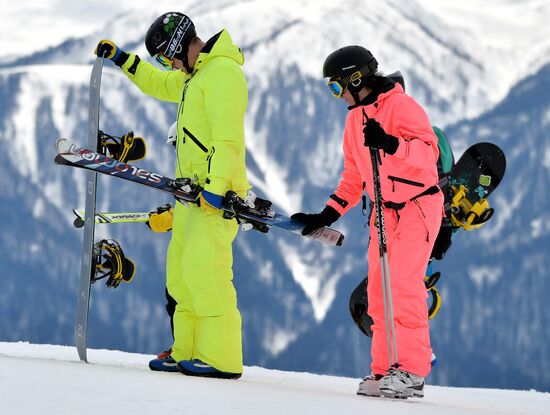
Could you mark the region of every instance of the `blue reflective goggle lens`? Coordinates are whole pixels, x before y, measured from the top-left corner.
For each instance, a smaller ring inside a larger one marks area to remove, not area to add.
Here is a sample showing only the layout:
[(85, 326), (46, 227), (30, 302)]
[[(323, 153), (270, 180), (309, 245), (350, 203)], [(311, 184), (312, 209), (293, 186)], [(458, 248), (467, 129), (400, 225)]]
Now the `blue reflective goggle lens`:
[(327, 82), (327, 85), (334, 97), (339, 98), (343, 95), (345, 89), (342, 85), (338, 80), (333, 80), (335, 81), (331, 81)]
[(154, 58), (156, 62), (160, 64), (163, 68), (170, 69), (172, 69), (173, 61), (167, 57), (163, 54), (162, 53), (158, 53)]

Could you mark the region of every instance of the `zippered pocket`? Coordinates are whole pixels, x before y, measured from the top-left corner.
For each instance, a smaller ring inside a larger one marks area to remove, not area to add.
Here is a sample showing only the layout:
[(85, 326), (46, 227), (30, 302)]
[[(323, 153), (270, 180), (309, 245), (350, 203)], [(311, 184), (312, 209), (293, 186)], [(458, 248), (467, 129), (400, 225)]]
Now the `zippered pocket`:
[(388, 180), (389, 178), (392, 182), (392, 191), (395, 191), (395, 182), (397, 182), (417, 187), (425, 187), (425, 184), (418, 182), (390, 175), (388, 175)]
[(202, 143), (185, 127), (183, 127), (183, 132), (184, 130), (185, 135), (189, 136), (191, 139), (203, 152), (208, 153), (208, 150), (206, 146)]

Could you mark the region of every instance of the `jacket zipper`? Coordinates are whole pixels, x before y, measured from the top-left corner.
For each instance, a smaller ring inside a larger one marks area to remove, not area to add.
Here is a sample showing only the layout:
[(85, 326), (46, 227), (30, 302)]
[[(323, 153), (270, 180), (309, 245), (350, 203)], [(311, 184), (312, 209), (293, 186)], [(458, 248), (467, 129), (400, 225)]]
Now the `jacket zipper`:
[(212, 147), (212, 151), (210, 153), (207, 158), (208, 163), (208, 167), (207, 171), (209, 175), (210, 172), (211, 164), (211, 160), (215, 152), (215, 147)]
[(186, 127), (183, 127), (183, 130), (186, 136), (187, 134), (191, 139), (203, 152), (208, 153), (208, 151), (207, 147), (198, 140)]
[(422, 183), (402, 178), (394, 176), (389, 175), (388, 177), (392, 182), (392, 191), (395, 191), (395, 182), (399, 182), (405, 184), (418, 187), (424, 187), (426, 186)]

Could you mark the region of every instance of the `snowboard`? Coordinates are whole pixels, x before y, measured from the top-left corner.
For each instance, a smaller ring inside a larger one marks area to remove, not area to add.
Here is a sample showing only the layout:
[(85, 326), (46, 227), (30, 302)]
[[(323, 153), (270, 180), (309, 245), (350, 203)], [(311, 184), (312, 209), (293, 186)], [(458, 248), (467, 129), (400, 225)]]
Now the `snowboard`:
[[(57, 140), (56, 145), (58, 153), (55, 159), (55, 164), (81, 168), (116, 177), (143, 185), (170, 194), (183, 202), (196, 203), (200, 192), (203, 189), (188, 178), (171, 179), (160, 174), (143, 169), (129, 164), (117, 161), (97, 152), (79, 146), (69, 140), (61, 138)], [(305, 224), (275, 212), (272, 208), (266, 209), (257, 209), (245, 205), (234, 193), (231, 198), (227, 192), (223, 208), (225, 218), (235, 218), (238, 222), (265, 233), (272, 227), (283, 229), (300, 235)], [(309, 238), (333, 246), (341, 246), (344, 240), (344, 235), (340, 232), (328, 227), (323, 227), (306, 236)]]
[(497, 145), (487, 142), (482, 142), (473, 145), (467, 149), (450, 171), (448, 178), (451, 194), (446, 196), (445, 205), (446, 212), (450, 213), (451, 221), (457, 228), (463, 223), (472, 221), (482, 223), (487, 221), (493, 213), (492, 208), (482, 213), (480, 217), (474, 217), (475, 213), (471, 209), (477, 203), (486, 198), (495, 190), (503, 178), (506, 167), (506, 159), (504, 153)]
[[(497, 145), (487, 142), (482, 142), (473, 145), (466, 150), (445, 178), (449, 187), (449, 192), (445, 194), (445, 209), (447, 213), (454, 216), (459, 220), (466, 220), (470, 212), (471, 207), (481, 200), (487, 198), (498, 186), (502, 180), (506, 169), (506, 159), (504, 153)], [(349, 312), (358, 329), (366, 335), (372, 337), (371, 327), (373, 320), (368, 314), (368, 300), (367, 295), (368, 275), (357, 286), (352, 292), (349, 299)], [(435, 282), (433, 278), (425, 281), (427, 290), (431, 293), (431, 301), (430, 310), (441, 305), (437, 290), (433, 290)], [(455, 226), (449, 219), (444, 226), (451, 226), (455, 232), (461, 226)], [(479, 219), (487, 221), (489, 217)], [(489, 215), (493, 213), (491, 208)]]
[[(80, 360), (87, 363), (87, 331), (89, 308), (91, 282), (94, 272), (93, 250), (94, 246), (95, 223), (90, 220), (84, 222), (83, 249), (82, 253), (80, 279), (77, 303), (75, 330), (75, 343)], [(99, 129), (100, 91), (101, 80), (103, 64), (103, 57), (98, 57), (94, 62), (90, 78), (89, 91), (88, 134), (88, 144), (91, 148), (98, 149), (99, 145), (98, 133)], [(86, 177), (86, 193), (85, 208), (86, 214), (91, 217), (95, 217), (97, 184), (97, 172), (89, 171)]]

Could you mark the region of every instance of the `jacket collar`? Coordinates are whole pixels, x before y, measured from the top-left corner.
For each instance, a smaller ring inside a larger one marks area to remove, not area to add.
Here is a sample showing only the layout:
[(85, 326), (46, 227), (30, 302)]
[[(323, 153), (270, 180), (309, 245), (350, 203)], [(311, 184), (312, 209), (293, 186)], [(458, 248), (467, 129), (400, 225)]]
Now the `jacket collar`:
[(385, 82), (384, 82), (376, 88), (372, 90), (372, 92), (365, 97), (357, 104), (348, 107), (348, 110), (351, 110), (357, 107), (371, 105), (377, 103), (381, 101), (387, 97), (396, 93), (403, 93), (404, 91), (401, 85), (395, 82), (388, 78), (385, 78)]
[(230, 35), (225, 28), (207, 41), (201, 51), (197, 59), (197, 61), (194, 67), (194, 73), (210, 60), (216, 57), (223, 56), (232, 59), (240, 65), (244, 65), (244, 56), (241, 50), (234, 44)]

